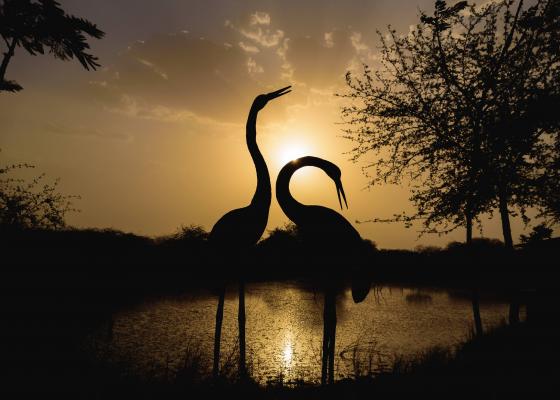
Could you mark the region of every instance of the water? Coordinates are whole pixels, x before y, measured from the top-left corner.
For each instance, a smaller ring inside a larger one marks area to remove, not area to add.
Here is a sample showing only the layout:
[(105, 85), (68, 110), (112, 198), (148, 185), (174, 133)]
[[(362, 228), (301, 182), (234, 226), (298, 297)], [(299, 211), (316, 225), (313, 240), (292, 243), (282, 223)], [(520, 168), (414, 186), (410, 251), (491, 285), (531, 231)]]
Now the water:
[[(354, 304), (349, 289), (341, 291), (337, 299), (336, 353), (335, 369), (337, 379), (354, 376), (371, 370), (378, 371), (390, 366), (396, 356), (408, 357), (436, 346), (451, 348), (468, 337), (473, 325), (472, 306), (468, 297), (455, 295), (445, 290), (393, 287), (380, 287), (377, 294), (371, 293), (363, 303)], [(149, 301), (113, 315), (112, 334), (105, 327), (87, 340), (98, 357), (109, 363), (117, 363), (132, 374), (158, 376), (171, 376), (187, 360), (199, 355), (199, 368), (203, 374), (209, 374), (212, 363), (214, 330), (217, 298), (206, 291)], [(247, 357), (251, 376), (262, 383), (281, 379), (285, 382), (304, 381), (317, 383), (320, 379), (323, 320), (323, 295), (298, 282), (268, 282), (246, 284), (246, 325)], [(232, 284), (226, 295), (222, 336), (222, 357), (223, 371), (234, 371), (237, 367), (237, 288)], [(481, 305), (481, 315), (485, 330), (507, 319), (508, 305), (499, 301), (484, 301), (484, 296)]]

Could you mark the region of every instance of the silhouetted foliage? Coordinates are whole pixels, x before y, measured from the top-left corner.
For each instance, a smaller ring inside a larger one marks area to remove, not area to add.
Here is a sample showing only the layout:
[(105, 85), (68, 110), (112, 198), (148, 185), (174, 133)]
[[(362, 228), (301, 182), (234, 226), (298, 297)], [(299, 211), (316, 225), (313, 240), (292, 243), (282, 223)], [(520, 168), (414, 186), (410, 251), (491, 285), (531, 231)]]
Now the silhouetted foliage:
[(434, 246), (419, 245), (415, 247), (415, 252), (427, 255), (436, 254), (442, 251), (441, 247), (435, 246)]
[[(560, 187), (560, 139), (556, 130), (556, 135), (549, 139), (555, 143), (550, 152), (544, 152), (541, 156), (541, 161), (544, 166), (545, 174), (537, 178), (536, 187), (537, 187), (538, 205), (540, 212), (540, 217), (544, 217), (550, 224), (560, 224), (560, 190), (557, 189)], [(557, 104), (555, 108), (556, 112), (560, 109), (560, 104)]]
[(102, 38), (104, 34), (96, 25), (85, 19), (66, 14), (57, 1), (51, 0), (0, 0), (0, 33), (7, 48), (0, 66), (0, 91), (16, 92), (23, 88), (14, 81), (10, 81), (5, 78), (8, 65), (15, 52), (16, 47), (23, 47), (30, 55), (44, 54), (46, 50), (55, 57), (64, 61), (76, 58), (86, 70), (99, 68), (97, 58), (87, 52), (89, 48), (85, 35), (98, 39)]
[(531, 243), (537, 242), (548, 239), (552, 237), (553, 230), (544, 223), (538, 225), (533, 228), (532, 232), (527, 235), (520, 235), (520, 242), (525, 245)]
[(71, 204), (80, 196), (62, 194), (58, 192), (58, 179), (51, 184), (43, 182), (45, 177), (44, 173), (29, 181), (22, 178), (10, 177), (14, 170), (33, 169), (34, 166), (27, 164), (15, 164), (0, 168), (0, 226), (3, 230), (26, 229), (59, 229), (66, 226), (65, 218), (67, 213), (79, 211)]
[(271, 255), (275, 254), (279, 255), (282, 253), (286, 254), (286, 252), (291, 253), (299, 252), (302, 245), (300, 236), (296, 225), (292, 223), (286, 223), (283, 228), (278, 227), (270, 231), (267, 237), (261, 240), (258, 245), (259, 251), (267, 253)]
[(201, 249), (207, 245), (209, 233), (200, 225), (191, 225), (187, 226), (182, 226), (173, 234), (168, 236), (164, 236), (157, 239), (157, 242), (166, 247), (183, 248), (196, 248)]
[(499, 208), (506, 247), (511, 248), (513, 244), (509, 222), (512, 207), (516, 207), (524, 216), (525, 208), (538, 203), (535, 182), (545, 173), (548, 166), (544, 160), (552, 153), (559, 129), (558, 113), (554, 111), (560, 95), (560, 11), (559, 0), (539, 0), (531, 7), (523, 10), (523, 1), (518, 3), (508, 0), (488, 3), (480, 7), (462, 2), (448, 8), (445, 1), (437, 0), (433, 17), (421, 14), (421, 22), (406, 35), (399, 35), (391, 27), (385, 37), (380, 32), (382, 69), (374, 72), (366, 65), (362, 77), (347, 73), (349, 93), (340, 95), (351, 100), (351, 104), (343, 108), (342, 114), (350, 125), (345, 135), (357, 144), (353, 150), (354, 160), (372, 152), (376, 158), (366, 167), (376, 170), (370, 184), (381, 182), (398, 183), (405, 177), (412, 179), (411, 200), (418, 210), (414, 215), (397, 214), (391, 219), (376, 218), (372, 221), (403, 221), (409, 225), (415, 220), (422, 219), (425, 225), (422, 232), (447, 233), (461, 226), (467, 226), (467, 242), (472, 238), (472, 221), (482, 214)]
[(503, 249), (504, 245), (503, 242), (498, 239), (492, 238), (474, 238), (471, 245), (469, 246), (462, 242), (458, 242), (454, 241), (447, 244), (446, 249), (448, 251), (454, 251), (468, 248), (475, 249), (491, 250), (496, 249)]

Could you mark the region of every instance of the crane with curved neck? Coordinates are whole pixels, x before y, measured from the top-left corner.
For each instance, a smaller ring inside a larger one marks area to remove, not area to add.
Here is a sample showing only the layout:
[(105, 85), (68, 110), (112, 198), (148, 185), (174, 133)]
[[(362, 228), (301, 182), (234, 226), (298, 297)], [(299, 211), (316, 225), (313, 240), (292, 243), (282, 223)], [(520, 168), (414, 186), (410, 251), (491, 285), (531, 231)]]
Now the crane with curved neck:
[(340, 214), (329, 208), (316, 205), (306, 205), (299, 202), (292, 196), (289, 187), (289, 183), (294, 173), (303, 167), (310, 166), (320, 168), (335, 182), (339, 203), (342, 210), (342, 199), (347, 207), (348, 206), (341, 180), (341, 171), (335, 164), (320, 158), (311, 156), (307, 156), (288, 162), (281, 170), (276, 181), (276, 196), (279, 203), (286, 216), (298, 226), (308, 243), (320, 241), (336, 242), (340, 247), (349, 244), (362, 243), (361, 237), (355, 228)]
[[(313, 260), (320, 264), (322, 278), (327, 278), (324, 286), (323, 337), (323, 352), (321, 381), (323, 385), (334, 382), (334, 368), (336, 325), (336, 299), (337, 287), (335, 276), (331, 273), (325, 272), (325, 264), (330, 263), (333, 268), (341, 268), (340, 264), (360, 260), (367, 255), (368, 247), (357, 231), (343, 216), (332, 209), (316, 205), (305, 205), (297, 201), (290, 192), (289, 185), (292, 176), (299, 169), (308, 166), (320, 168), (335, 182), (339, 203), (342, 210), (342, 200), (348, 206), (341, 180), (341, 171), (336, 165), (326, 160), (317, 157), (308, 156), (289, 162), (281, 169), (276, 182), (276, 197), (282, 209), (289, 219), (296, 224), (306, 247), (314, 253)], [(352, 297), (356, 303), (363, 301), (369, 292), (370, 288), (369, 279), (352, 280)]]
[[(290, 92), (290, 86), (272, 92), (257, 96), (251, 106), (246, 126), (246, 140), (257, 174), (257, 185), (254, 196), (248, 206), (230, 211), (224, 215), (216, 222), (209, 235), (209, 242), (221, 256), (223, 262), (240, 262), (240, 259), (235, 259), (248, 251), (255, 245), (262, 235), (267, 225), (271, 198), (271, 185), (268, 169), (256, 141), (256, 125), (258, 112), (264, 108), (268, 102)], [(239, 335), (239, 372), (242, 377), (246, 376), (245, 346), (245, 309), (244, 282), (241, 276), (239, 282), (239, 304), (238, 313)], [(214, 351), (213, 376), (217, 377), (219, 373), (221, 330), (222, 325), (225, 294), (225, 282), (220, 288), (216, 317)]]

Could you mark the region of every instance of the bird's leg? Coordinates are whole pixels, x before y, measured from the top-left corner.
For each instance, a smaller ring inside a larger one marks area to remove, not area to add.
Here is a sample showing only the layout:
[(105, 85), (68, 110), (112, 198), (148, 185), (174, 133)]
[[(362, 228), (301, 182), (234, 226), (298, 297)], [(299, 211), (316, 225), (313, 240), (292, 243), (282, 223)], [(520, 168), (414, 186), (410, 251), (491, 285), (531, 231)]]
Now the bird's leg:
[(475, 324), (475, 335), (478, 336), (482, 336), (483, 332), (483, 328), (482, 323), (480, 311), (480, 300), (479, 293), (478, 289), (473, 289), (472, 294), (472, 301), (473, 317)]
[(223, 319), (223, 315), (226, 284), (222, 284), (224, 285), (220, 288), (218, 304), (216, 314), (215, 332), (214, 349), (213, 372), (213, 376), (215, 379), (219, 377), (220, 361), (220, 355), (221, 333)]
[(239, 300), (238, 313), (239, 335), (239, 370), (240, 378), (243, 379), (247, 376), (246, 366), (246, 349), (245, 326), (246, 321), (245, 310), (245, 303), (244, 282), (243, 278), (240, 278), (239, 283)]
[(330, 314), (329, 322), (330, 326), (329, 339), (329, 363), (328, 370), (329, 368), (328, 377), (329, 375), (328, 381), (329, 385), (334, 383), (334, 365), (335, 349), (336, 327), (337, 320), (336, 319), (336, 302), (335, 295), (334, 291), (329, 295), (330, 299), (330, 310), (329, 314)]
[(328, 366), (329, 348), (329, 323), (328, 300), (328, 292), (329, 291), (325, 290), (324, 295), (324, 301), (323, 324), (324, 322), (323, 331), (322, 361), (321, 385), (326, 385), (327, 381)]

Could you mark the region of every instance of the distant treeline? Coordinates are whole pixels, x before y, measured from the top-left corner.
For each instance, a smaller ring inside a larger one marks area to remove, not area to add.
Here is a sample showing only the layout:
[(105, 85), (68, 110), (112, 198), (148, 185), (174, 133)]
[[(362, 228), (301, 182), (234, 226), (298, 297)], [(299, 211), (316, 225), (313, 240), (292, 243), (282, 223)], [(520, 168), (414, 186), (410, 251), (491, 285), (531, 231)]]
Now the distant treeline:
[[(89, 271), (83, 279), (92, 282), (99, 281), (127, 285), (137, 284), (154, 287), (171, 283), (183, 288), (191, 281), (234, 279), (241, 273), (248, 279), (261, 279), (328, 278), (345, 279), (358, 270), (367, 273), (373, 282), (388, 282), (392, 281), (433, 284), (520, 285), (540, 286), (553, 283), (548, 277), (556, 268), (553, 261), (558, 253), (560, 238), (532, 242), (509, 253), (501, 241), (494, 239), (475, 239), (470, 247), (458, 242), (452, 242), (444, 248), (419, 246), (414, 250), (380, 250), (369, 239), (363, 242), (371, 251), (359, 260), (352, 253), (341, 259), (324, 259), (304, 246), (294, 224), (270, 231), (267, 237), (259, 242), (252, 252), (242, 255), (220, 254), (211, 248), (206, 230), (197, 226), (182, 227), (173, 235), (151, 238), (109, 229), (22, 229), (1, 231), (2, 251), (2, 263), (8, 267), (8, 271), (36, 271), (47, 272), (57, 270), (72, 272)], [(508, 271), (508, 282), (504, 281), (503, 271)]]

